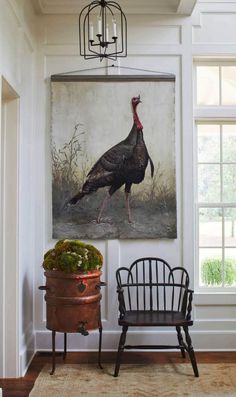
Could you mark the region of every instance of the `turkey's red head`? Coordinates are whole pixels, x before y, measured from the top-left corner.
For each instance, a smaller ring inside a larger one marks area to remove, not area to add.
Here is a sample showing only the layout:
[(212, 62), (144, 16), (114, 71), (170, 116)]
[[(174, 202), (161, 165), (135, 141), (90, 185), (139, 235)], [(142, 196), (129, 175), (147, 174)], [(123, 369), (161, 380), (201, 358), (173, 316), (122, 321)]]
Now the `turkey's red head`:
[(131, 101), (133, 109), (135, 109), (140, 102), (141, 102), (140, 98), (140, 94), (138, 97), (133, 97)]

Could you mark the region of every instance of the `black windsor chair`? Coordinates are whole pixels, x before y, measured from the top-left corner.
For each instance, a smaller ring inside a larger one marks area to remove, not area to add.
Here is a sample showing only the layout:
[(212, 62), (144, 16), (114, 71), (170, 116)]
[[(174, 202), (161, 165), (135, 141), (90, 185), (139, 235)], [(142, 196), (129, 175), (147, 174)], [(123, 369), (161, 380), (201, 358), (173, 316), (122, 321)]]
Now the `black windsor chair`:
[[(194, 350), (188, 328), (193, 325), (191, 317), (193, 290), (189, 289), (189, 277), (188, 273), (184, 268), (180, 267), (171, 268), (169, 264), (163, 259), (150, 257), (151, 258), (141, 258), (132, 263), (130, 268), (122, 267), (116, 271), (117, 287), (120, 314), (118, 322), (122, 329), (118, 349), (114, 376), (117, 377), (119, 373), (122, 353), (125, 349), (180, 349), (183, 358), (185, 358), (185, 351), (187, 351), (190, 359), (195, 377), (199, 376)], [(158, 327), (175, 326), (179, 345), (125, 345), (127, 331), (130, 326), (133, 327), (151, 326)], [(184, 330), (186, 343), (184, 342), (181, 330), (181, 326)]]

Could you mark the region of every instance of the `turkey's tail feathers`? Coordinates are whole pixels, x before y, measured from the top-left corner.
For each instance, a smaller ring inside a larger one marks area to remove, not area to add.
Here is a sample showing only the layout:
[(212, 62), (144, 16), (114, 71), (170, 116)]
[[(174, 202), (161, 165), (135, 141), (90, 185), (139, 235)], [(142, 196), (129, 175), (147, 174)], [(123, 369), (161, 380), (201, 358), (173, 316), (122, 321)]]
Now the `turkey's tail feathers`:
[(150, 164), (151, 170), (151, 177), (153, 177), (154, 173), (154, 165), (152, 160), (150, 156), (149, 157)]
[(85, 194), (82, 192), (80, 192), (78, 193), (70, 199), (70, 200), (66, 203), (70, 205), (75, 205), (77, 202), (78, 201), (83, 198)]

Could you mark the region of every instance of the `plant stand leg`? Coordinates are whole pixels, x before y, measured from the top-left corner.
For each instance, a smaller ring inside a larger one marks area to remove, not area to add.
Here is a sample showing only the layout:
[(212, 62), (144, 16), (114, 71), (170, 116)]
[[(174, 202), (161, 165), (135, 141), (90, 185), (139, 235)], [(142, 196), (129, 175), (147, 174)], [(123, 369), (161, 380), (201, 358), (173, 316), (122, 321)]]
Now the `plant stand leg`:
[(50, 375), (53, 375), (55, 371), (55, 341), (56, 331), (52, 331), (52, 369), (50, 373)]
[(180, 350), (181, 350), (182, 357), (185, 358), (185, 352), (183, 344), (183, 337), (181, 332), (181, 328), (180, 326), (176, 326), (177, 335), (179, 343), (179, 344), (181, 348)]
[(64, 347), (63, 360), (67, 359), (66, 358), (67, 352), (67, 335), (68, 334), (64, 333)]
[(194, 350), (192, 344), (191, 338), (188, 331), (188, 326), (183, 326), (183, 327), (185, 334), (187, 346), (187, 349), (194, 373), (195, 377), (199, 377), (199, 374), (196, 360)]
[(101, 364), (101, 356), (102, 340), (102, 331), (103, 329), (101, 324), (99, 327), (99, 344), (98, 359), (98, 364), (101, 369), (103, 369), (102, 365)]
[(122, 353), (123, 353), (125, 344), (126, 336), (128, 330), (128, 326), (123, 326), (122, 331), (120, 338), (117, 355), (116, 361), (116, 365), (114, 375), (114, 377), (117, 377), (119, 373), (120, 366)]

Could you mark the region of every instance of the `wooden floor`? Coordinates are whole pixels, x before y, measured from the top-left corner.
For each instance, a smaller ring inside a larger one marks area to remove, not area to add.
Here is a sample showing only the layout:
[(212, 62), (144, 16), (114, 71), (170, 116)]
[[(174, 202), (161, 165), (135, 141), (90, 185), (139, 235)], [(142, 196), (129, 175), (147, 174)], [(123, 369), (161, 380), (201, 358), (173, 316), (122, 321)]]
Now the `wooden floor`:
[[(31, 390), (37, 377), (44, 365), (51, 362), (51, 353), (37, 353), (34, 358), (24, 378), (16, 379), (0, 379), (0, 386), (3, 390), (3, 397), (28, 397)], [(134, 362), (137, 363), (173, 363), (184, 362), (179, 353), (172, 352), (165, 353), (161, 352), (153, 353), (147, 352), (135, 353), (125, 352), (123, 356), (123, 362), (130, 363)], [(198, 363), (236, 363), (236, 352), (200, 352), (196, 354)], [(68, 353), (65, 363), (92, 363), (97, 362), (97, 353)], [(104, 353), (102, 355), (102, 362), (107, 363), (115, 362), (115, 353)], [(56, 363), (62, 363), (62, 357), (59, 353), (56, 358)]]

